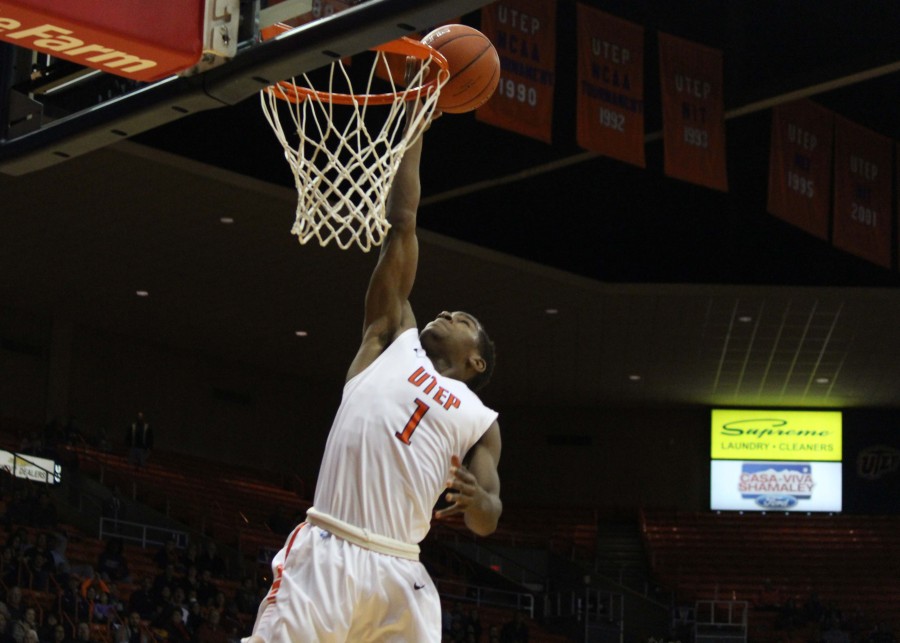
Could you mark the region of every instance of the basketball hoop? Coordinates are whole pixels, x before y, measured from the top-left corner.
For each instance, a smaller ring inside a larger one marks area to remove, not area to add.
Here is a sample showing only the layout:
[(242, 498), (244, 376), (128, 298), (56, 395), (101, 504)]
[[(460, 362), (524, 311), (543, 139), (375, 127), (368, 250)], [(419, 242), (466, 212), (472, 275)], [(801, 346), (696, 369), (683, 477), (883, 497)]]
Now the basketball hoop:
[[(372, 49), (374, 61), (365, 79), (356, 81), (357, 86), (365, 82), (365, 91), (358, 93), (344, 62), (336, 59), (327, 70), (327, 90), (316, 89), (308, 74), (273, 85), (260, 93), (263, 113), (281, 145), (294, 177), (298, 195), (298, 203), (292, 232), (302, 245), (316, 238), (322, 247), (333, 241), (343, 250), (355, 243), (365, 252), (381, 244), (390, 225), (386, 219), (386, 203), (395, 173), (407, 148), (423, 131), (435, 110), (441, 89), (449, 77), (448, 63), (442, 55), (418, 41), (403, 37)], [(406, 59), (405, 88), (398, 85), (387, 54), (395, 54)], [(299, 140), (292, 143), (282, 124), (282, 112), (288, 112)], [(376, 74), (379, 70), (388, 85), (383, 93), (374, 93)], [(406, 119), (411, 101), (419, 101), (419, 107)], [(369, 110), (369, 106), (381, 106), (385, 109)], [(437, 73), (429, 73), (435, 65), (440, 69)], [(279, 32), (290, 28), (279, 24)]]

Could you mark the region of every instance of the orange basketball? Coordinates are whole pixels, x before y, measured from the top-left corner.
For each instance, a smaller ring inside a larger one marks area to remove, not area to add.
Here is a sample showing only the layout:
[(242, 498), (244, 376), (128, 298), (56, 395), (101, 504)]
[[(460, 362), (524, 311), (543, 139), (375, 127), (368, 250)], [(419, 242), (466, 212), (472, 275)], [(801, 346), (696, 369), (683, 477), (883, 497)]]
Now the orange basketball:
[(492, 95), (498, 85), (500, 76), (500, 63), (498, 53), (486, 36), (474, 28), (460, 24), (451, 24), (436, 28), (423, 38), (422, 42), (437, 50), (447, 59), (449, 66), (450, 78), (441, 90), (437, 105), (438, 109), (446, 113), (464, 113), (474, 110), (485, 103)]

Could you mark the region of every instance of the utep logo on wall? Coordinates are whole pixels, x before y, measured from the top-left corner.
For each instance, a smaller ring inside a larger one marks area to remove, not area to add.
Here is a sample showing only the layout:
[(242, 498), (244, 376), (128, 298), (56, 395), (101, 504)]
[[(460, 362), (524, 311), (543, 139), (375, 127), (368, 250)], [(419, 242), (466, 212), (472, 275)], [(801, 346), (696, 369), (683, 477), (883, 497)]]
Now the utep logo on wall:
[(811, 498), (815, 482), (812, 475), (812, 466), (808, 463), (788, 463), (784, 462), (772, 463), (744, 462), (742, 466), (740, 479), (738, 487), (742, 498), (753, 500), (759, 506), (766, 509), (788, 509), (797, 505), (800, 500), (807, 500)]
[(860, 451), (857, 458), (857, 473), (860, 478), (871, 480), (876, 480), (897, 472), (900, 468), (900, 450), (888, 446), (880, 445), (866, 448)]

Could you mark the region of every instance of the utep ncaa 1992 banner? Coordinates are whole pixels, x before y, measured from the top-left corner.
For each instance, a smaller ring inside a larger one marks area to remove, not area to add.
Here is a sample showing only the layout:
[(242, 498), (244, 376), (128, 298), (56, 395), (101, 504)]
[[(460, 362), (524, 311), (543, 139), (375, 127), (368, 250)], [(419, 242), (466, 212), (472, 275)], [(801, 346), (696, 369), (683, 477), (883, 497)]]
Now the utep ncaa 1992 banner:
[(552, 139), (552, 124), (555, 78), (556, 44), (556, 0), (502, 0), (482, 8), (481, 30), (495, 46), (500, 57), (501, 73), (499, 85), (493, 97), (475, 112), (477, 120), (550, 143)]
[(892, 206), (891, 184), (892, 180), (892, 143), (889, 139), (844, 118), (836, 116), (834, 164), (834, 177), (833, 246), (887, 268), (891, 268)]
[(577, 142), (582, 148), (645, 168), (644, 139), (644, 32), (642, 27), (578, 3), (577, 11), (578, 86), (577, 93)]
[(722, 55), (720, 51), (694, 43), (663, 33), (658, 33), (661, 83), (663, 108), (664, 168), (667, 176), (727, 192), (724, 124)]
[(834, 113), (806, 99), (778, 106), (773, 109), (770, 155), (768, 205), (769, 213), (827, 242), (829, 234), (829, 210), (831, 190), (831, 171)]

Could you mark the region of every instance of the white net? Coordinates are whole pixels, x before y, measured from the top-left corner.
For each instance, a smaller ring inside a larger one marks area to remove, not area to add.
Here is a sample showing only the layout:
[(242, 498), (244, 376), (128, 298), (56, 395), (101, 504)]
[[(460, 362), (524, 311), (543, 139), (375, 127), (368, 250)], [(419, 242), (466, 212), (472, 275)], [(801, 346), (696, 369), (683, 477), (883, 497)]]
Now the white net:
[[(420, 135), (436, 107), (440, 90), (447, 78), (445, 74), (416, 100), (418, 90), (437, 64), (430, 60), (408, 60), (406, 88), (395, 84), (385, 53), (378, 51), (366, 81), (365, 91), (355, 91), (351, 77), (343, 62), (339, 60), (330, 65), (327, 90), (316, 90), (307, 74), (290, 80), (290, 88), (304, 87), (311, 92), (305, 100), (294, 102), (285, 101), (286, 92), (276, 86), (260, 93), (263, 112), (281, 145), (294, 177), (299, 198), (292, 232), (303, 245), (315, 238), (323, 247), (332, 241), (345, 250), (355, 243), (365, 252), (381, 244), (390, 226), (386, 218), (387, 199), (395, 173), (408, 146)], [(382, 75), (390, 85), (391, 103), (374, 105), (369, 97), (378, 68), (388, 73)], [(347, 106), (331, 100), (345, 84), (348, 89), (345, 94), (355, 96)], [(287, 132), (282, 124), (282, 118), (293, 127)]]

